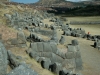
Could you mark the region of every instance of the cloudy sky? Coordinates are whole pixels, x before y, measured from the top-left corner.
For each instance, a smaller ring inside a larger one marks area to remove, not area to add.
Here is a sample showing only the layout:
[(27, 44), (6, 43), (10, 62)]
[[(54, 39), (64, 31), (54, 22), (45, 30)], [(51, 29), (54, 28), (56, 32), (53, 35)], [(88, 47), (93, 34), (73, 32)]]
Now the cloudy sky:
[[(40, 0), (11, 0), (11, 1), (23, 3), (33, 3), (38, 1)], [(66, 0), (69, 1), (77, 2), (82, 1), (89, 1), (87, 0)]]

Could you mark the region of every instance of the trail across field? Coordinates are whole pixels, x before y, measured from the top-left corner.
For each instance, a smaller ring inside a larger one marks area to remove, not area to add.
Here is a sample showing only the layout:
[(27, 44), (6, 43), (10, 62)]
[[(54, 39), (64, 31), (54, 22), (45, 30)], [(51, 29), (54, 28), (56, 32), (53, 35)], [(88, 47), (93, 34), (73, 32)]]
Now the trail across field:
[[(67, 38), (68, 40), (70, 44), (71, 40), (70, 42), (69, 40), (74, 39), (78, 39), (78, 40), (80, 44), (80, 49), (83, 62), (83, 69), (82, 73), (85, 75), (100, 75), (100, 51), (97, 51), (99, 50), (94, 48), (91, 46), (95, 43), (92, 41), (80, 38), (76, 38), (69, 36)], [(100, 35), (100, 25), (70, 25), (70, 27), (75, 28), (83, 28), (86, 32), (86, 33), (90, 32), (91, 35)], [(100, 21), (100, 17), (68, 17), (67, 20), (68, 18), (68, 22), (73, 21)]]
[(80, 38), (70, 37), (72, 36), (66, 36), (67, 40), (68, 38), (67, 42), (70, 43), (71, 43), (72, 38), (73, 39), (77, 39), (79, 41), (81, 54), (83, 62), (83, 69), (82, 73), (85, 75), (100, 75), (100, 51), (97, 51), (99, 50), (94, 48), (90, 45), (93, 45), (94, 42), (92, 41)]

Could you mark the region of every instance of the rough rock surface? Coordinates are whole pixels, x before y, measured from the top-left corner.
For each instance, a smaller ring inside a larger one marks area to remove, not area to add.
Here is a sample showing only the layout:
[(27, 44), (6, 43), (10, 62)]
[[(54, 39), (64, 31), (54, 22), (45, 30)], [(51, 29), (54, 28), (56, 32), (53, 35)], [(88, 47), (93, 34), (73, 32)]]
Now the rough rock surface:
[(0, 42), (0, 75), (5, 75), (7, 72), (7, 63), (8, 65), (7, 56), (7, 52), (3, 44)]

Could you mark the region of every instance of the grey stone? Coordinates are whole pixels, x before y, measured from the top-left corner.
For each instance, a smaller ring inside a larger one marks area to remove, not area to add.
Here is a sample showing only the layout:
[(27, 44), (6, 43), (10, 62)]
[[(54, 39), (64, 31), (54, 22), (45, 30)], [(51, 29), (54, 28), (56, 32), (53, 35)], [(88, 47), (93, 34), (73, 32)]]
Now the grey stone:
[(82, 60), (80, 56), (79, 58), (75, 58), (76, 66), (76, 70), (82, 70), (83, 65), (82, 67)]
[(41, 42), (37, 42), (37, 47), (40, 52), (42, 52), (44, 49), (43, 43)]
[(53, 72), (57, 74), (58, 75), (59, 75), (59, 73), (62, 69), (62, 65), (60, 63), (56, 62), (53, 64)]
[(55, 26), (51, 26), (52, 31), (53, 30), (56, 30), (56, 27)]
[(91, 40), (92, 37), (91, 34), (87, 34), (87, 40)]
[(98, 50), (100, 50), (100, 46), (98, 46)]
[(75, 58), (80, 58), (81, 56), (81, 55), (80, 51), (77, 51), (76, 54)]
[(54, 34), (51, 39), (53, 41), (58, 44), (59, 42), (58, 38), (56, 34)]
[(49, 66), (51, 65), (51, 60), (49, 59), (43, 59), (45, 60), (41, 61), (41, 66), (46, 69), (49, 70)]
[(35, 59), (38, 55), (37, 52), (33, 51), (32, 50), (29, 54), (30, 57)]
[(45, 24), (45, 28), (49, 28), (49, 25), (47, 24)]
[(51, 58), (52, 56), (52, 52), (41, 52), (41, 56), (44, 57)]
[(41, 62), (47, 58), (44, 57), (39, 57), (37, 62), (41, 63)]
[(6, 16), (10, 21), (11, 19), (12, 18), (10, 14), (4, 14), (5, 18)]
[(72, 41), (72, 45), (74, 46), (79, 45), (79, 42), (75, 39), (73, 40)]
[(38, 73), (31, 69), (26, 65), (22, 64), (23, 65), (20, 65), (14, 69), (9, 73), (6, 75), (38, 75)]
[(7, 52), (3, 44), (0, 42), (0, 75), (6, 75), (7, 71), (7, 65), (8, 63), (7, 62), (7, 57), (8, 59), (7, 54)]
[(55, 53), (57, 52), (57, 45), (53, 43), (51, 44), (50, 45), (52, 49), (52, 52)]
[(65, 59), (66, 58), (65, 54), (67, 54), (62, 52), (61, 51), (59, 48), (56, 53), (56, 54)]
[(75, 52), (68, 52), (65, 54), (66, 58), (67, 59), (71, 59), (76, 57), (76, 56)]
[(65, 37), (63, 36), (61, 36), (61, 39), (59, 41), (60, 44), (64, 44), (65, 42)]
[[(60, 71), (59, 75), (71, 75), (69, 71), (69, 69), (68, 71), (65, 67)], [(74, 75), (73, 73), (72, 75)], [(75, 75), (76, 75), (76, 74), (75, 73)]]
[(68, 70), (77, 68), (76, 67), (76, 65), (75, 58), (71, 59), (65, 59), (62, 64), (62, 66), (66, 68)]
[(21, 44), (26, 43), (26, 38), (23, 32), (23, 31), (20, 30), (17, 34), (17, 39), (19, 44), (20, 43)]
[(17, 39), (11, 39), (11, 44), (14, 45), (18, 45), (18, 43)]
[(52, 52), (52, 47), (51, 49), (50, 44), (46, 43), (43, 43), (44, 52)]
[[(19, 56), (15, 56), (14, 54), (12, 54), (12, 52), (10, 50), (7, 51), (8, 52), (8, 59), (11, 62), (9, 64), (10, 64), (11, 68), (15, 68), (15, 67), (18, 67), (20, 64), (24, 62), (22, 59), (22, 58), (20, 59)], [(11, 65), (13, 65), (11, 66)], [(13, 66), (13, 67), (12, 67)]]
[(69, 31), (64, 31), (64, 35), (70, 36), (71, 35), (71, 31), (67, 30)]
[(75, 46), (69, 45), (68, 46), (68, 51), (71, 52), (77, 52), (77, 50)]
[(38, 43), (31, 43), (31, 47), (33, 51), (38, 51), (37, 44)]
[(94, 43), (94, 48), (98, 48), (99, 45), (100, 47), (100, 42), (96, 41)]
[(65, 60), (63, 58), (53, 53), (52, 52), (52, 57), (50, 58), (52, 63), (59, 62), (57, 63), (61, 63)]

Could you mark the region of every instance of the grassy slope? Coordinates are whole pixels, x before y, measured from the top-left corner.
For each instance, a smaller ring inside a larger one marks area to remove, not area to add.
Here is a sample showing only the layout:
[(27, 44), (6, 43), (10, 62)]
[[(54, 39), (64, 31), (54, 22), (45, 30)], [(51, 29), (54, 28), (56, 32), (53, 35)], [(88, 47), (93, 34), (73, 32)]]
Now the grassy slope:
[[(26, 11), (25, 10), (18, 6), (10, 5), (8, 6), (4, 5), (0, 5), (0, 34), (2, 34), (2, 37), (4, 41), (5, 47), (6, 45), (7, 50), (11, 50), (13, 54), (14, 53), (16, 55), (22, 56), (26, 62), (27, 64), (31, 64), (31, 68), (37, 72), (40, 74), (38, 75), (54, 75), (54, 74), (47, 70), (42, 68), (39, 63), (38, 63), (33, 59), (32, 59), (26, 54), (25, 50), (27, 50), (29, 46), (25, 48), (20, 48), (11, 46), (6, 44), (7, 40), (11, 38), (16, 38), (17, 37), (16, 34), (17, 36), (17, 31), (12, 28), (9, 28), (6, 23), (7, 19), (6, 21), (6, 18), (4, 18), (4, 14), (7, 13), (8, 13), (12, 14), (14, 10), (15, 11), (20, 12)], [(10, 69), (9, 65), (7, 70), (8, 72), (11, 71), (11, 67)], [(29, 10), (32, 11), (34, 10), (27, 9), (28, 12)], [(24, 31), (26, 34), (27, 35), (29, 35), (29, 33), (27, 33)], [(28, 45), (29, 45), (28, 41), (27, 44)]]

